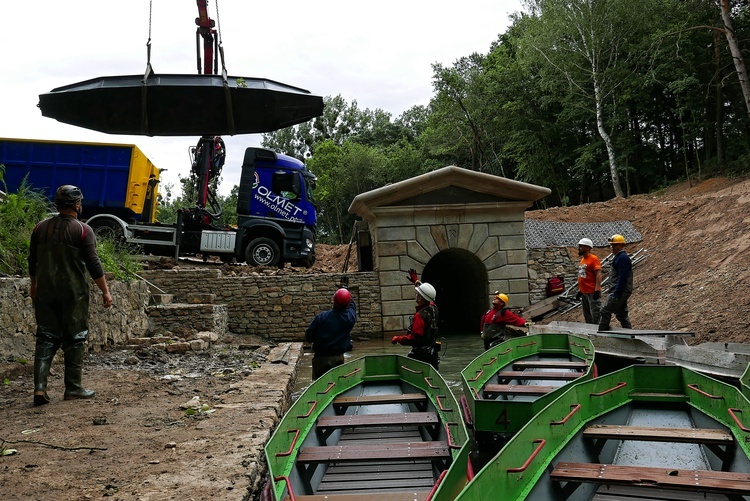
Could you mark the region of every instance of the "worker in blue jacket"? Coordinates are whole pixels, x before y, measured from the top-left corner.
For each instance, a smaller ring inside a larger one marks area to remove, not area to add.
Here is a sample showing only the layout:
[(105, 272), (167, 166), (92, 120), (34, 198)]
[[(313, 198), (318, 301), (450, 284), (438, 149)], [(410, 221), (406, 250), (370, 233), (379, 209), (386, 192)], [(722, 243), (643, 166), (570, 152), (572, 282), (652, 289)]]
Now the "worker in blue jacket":
[(344, 364), (344, 353), (353, 349), (350, 335), (357, 319), (355, 303), (348, 288), (342, 287), (337, 290), (332, 298), (333, 308), (320, 313), (314, 317), (307, 329), (305, 335), (306, 342), (313, 342), (312, 380), (315, 380), (332, 368)]
[(623, 328), (633, 328), (629, 318), (628, 300), (633, 290), (633, 284), (632, 261), (624, 249), (625, 245), (625, 239), (622, 235), (616, 234), (610, 238), (611, 251), (614, 256), (609, 274), (610, 288), (606, 303), (601, 310), (598, 331), (609, 331), (612, 313), (617, 319)]

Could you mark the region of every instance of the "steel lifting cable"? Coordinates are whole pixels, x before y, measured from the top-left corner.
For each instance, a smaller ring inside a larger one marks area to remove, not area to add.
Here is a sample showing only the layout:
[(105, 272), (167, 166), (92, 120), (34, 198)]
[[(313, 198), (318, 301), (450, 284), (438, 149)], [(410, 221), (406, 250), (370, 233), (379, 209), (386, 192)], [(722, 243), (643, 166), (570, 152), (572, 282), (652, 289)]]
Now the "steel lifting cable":
[(152, 15), (153, 0), (150, 0), (149, 5), (149, 15), (147, 48), (147, 65), (142, 82), (141, 93), (142, 97), (141, 98), (142, 109), (141, 114), (141, 133), (148, 133), (149, 124), (148, 126), (147, 103), (147, 81), (153, 72), (150, 60), (151, 54)]
[(235, 127), (231, 94), (228, 83), (228, 79), (226, 67), (221, 34), (220, 19), (218, 0), (215, 0), (217, 35), (217, 51), (221, 60), (221, 73), (223, 82), (226, 105), (226, 109), (228, 125), (231, 132), (230, 135), (234, 133)]

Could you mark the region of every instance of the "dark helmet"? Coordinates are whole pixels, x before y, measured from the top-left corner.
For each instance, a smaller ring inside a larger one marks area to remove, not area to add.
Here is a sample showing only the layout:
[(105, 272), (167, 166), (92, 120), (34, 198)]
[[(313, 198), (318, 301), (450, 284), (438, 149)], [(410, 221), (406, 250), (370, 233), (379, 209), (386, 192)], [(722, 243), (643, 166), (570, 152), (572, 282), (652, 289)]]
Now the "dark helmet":
[(71, 185), (62, 185), (56, 190), (55, 197), (55, 204), (62, 205), (71, 206), (78, 202), (83, 200), (83, 195), (81, 191), (78, 187)]
[(348, 289), (343, 288), (339, 288), (336, 292), (333, 297), (334, 308), (346, 308), (349, 304), (351, 300), (351, 294)]

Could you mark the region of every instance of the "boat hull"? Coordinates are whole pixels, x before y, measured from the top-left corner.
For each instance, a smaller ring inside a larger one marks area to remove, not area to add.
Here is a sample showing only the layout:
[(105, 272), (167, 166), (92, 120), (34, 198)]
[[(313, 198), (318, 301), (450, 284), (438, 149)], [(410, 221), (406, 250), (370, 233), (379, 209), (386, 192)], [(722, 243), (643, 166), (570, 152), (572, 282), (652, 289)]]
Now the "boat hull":
[(310, 385), (284, 416), (265, 448), (272, 486), (272, 499), (280, 500), (308, 495), (342, 495), (370, 500), (385, 494), (394, 499), (426, 499), (439, 483), (456, 497), (466, 484), (469, 449), (468, 433), (462, 420), (459, 406), (442, 377), (428, 364), (398, 355), (361, 357), (331, 370)]
[[(750, 494), (750, 403), (737, 388), (681, 366), (630, 366), (605, 376), (571, 385), (564, 393), (530, 420), (472, 480), (457, 499), (462, 500), (524, 499), (533, 500), (565, 499), (590, 501), (601, 489), (622, 490), (623, 499), (636, 495), (651, 500), (655, 490), (675, 492), (688, 491), (705, 493), (709, 496), (729, 494), (741, 499)], [(435, 500), (451, 498), (436, 495)]]

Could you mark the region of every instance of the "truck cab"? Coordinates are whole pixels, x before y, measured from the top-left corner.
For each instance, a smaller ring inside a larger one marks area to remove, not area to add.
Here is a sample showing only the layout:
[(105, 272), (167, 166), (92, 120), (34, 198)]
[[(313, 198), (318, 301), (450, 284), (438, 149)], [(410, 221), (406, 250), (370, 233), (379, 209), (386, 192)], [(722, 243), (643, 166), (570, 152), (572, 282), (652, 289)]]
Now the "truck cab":
[(316, 225), (317, 221), (314, 193), (316, 178), (300, 160), (262, 148), (248, 147), (245, 152), (239, 186), (237, 214), (239, 260), (244, 260), (251, 265), (282, 266), (286, 261), (295, 266), (312, 266), (315, 260)]

